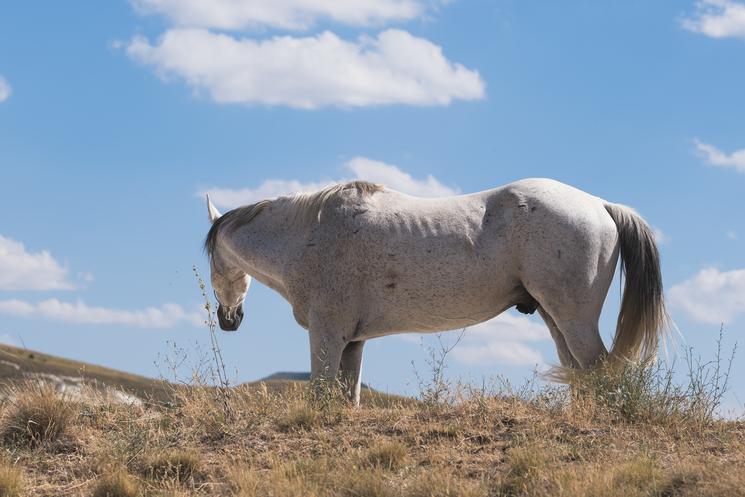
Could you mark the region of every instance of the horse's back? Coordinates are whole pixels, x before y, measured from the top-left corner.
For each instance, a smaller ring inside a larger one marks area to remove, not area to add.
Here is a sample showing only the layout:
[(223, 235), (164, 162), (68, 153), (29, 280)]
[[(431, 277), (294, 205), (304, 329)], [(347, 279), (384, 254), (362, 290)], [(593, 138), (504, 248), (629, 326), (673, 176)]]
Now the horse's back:
[[(551, 261), (555, 269), (575, 263), (580, 264), (584, 258), (604, 256), (615, 247), (617, 234), (615, 225), (605, 209), (604, 200), (555, 180), (536, 178), (521, 180), (492, 189), (471, 194), (437, 198), (419, 198), (385, 188), (369, 194), (352, 191), (340, 198), (322, 224), (327, 242), (340, 248), (356, 266), (365, 267), (380, 259), (404, 261), (414, 268), (445, 275), (457, 271), (469, 278), (477, 279), (501, 267), (503, 273), (514, 264), (519, 274), (525, 264), (535, 265), (541, 259), (541, 267)], [(555, 264), (555, 258), (565, 258), (562, 264)], [(338, 250), (333, 258), (338, 261)]]
[(351, 189), (327, 206), (312, 245), (312, 271), (322, 271), (316, 291), (334, 293), (337, 298), (345, 300), (361, 314), (359, 331), (367, 336), (400, 331), (432, 331), (457, 328), (485, 320), (522, 301), (526, 290), (524, 280), (535, 282), (543, 278), (555, 285), (572, 278), (587, 278), (586, 273), (598, 270), (598, 260), (611, 258), (614, 239), (610, 241), (607, 222), (613, 223), (604, 211), (602, 200), (556, 181), (539, 179), (527, 179), (473, 194), (441, 198), (418, 198), (387, 189), (366, 193)]

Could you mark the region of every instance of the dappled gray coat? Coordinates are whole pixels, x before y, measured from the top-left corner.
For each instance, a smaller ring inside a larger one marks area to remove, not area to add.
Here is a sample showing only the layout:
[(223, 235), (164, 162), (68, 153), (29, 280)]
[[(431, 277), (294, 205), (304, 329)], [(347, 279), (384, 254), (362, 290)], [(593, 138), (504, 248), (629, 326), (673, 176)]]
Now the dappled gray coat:
[[(613, 361), (648, 359), (653, 355), (666, 318), (658, 253), (650, 227), (630, 208), (608, 202), (564, 184), (549, 179), (526, 179), (487, 191), (445, 198), (419, 198), (361, 181), (333, 186), (315, 193), (282, 197), (235, 209), (221, 216), (208, 200), (211, 227), (205, 244), (211, 261), (211, 280), (219, 302), (218, 316), (222, 329), (236, 330), (242, 318), (242, 304), (252, 277), (280, 293), (291, 304), (296, 321), (310, 332), (311, 378), (331, 380), (340, 372), (353, 400), (358, 401), (363, 344), (367, 339), (403, 332), (433, 332), (467, 327), (487, 320), (514, 306), (526, 314), (538, 310), (555, 341), (562, 368), (555, 369), (554, 377), (563, 377), (568, 369), (588, 369), (608, 357)], [(626, 284), (613, 347), (609, 356), (598, 332), (598, 319), (620, 255), (626, 274)]]

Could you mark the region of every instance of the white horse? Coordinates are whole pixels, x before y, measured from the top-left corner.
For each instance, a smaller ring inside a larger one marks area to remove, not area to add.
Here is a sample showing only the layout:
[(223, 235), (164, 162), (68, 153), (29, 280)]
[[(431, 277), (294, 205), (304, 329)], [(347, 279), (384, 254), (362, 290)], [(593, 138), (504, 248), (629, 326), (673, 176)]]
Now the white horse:
[[(592, 368), (603, 361), (646, 360), (654, 356), (666, 320), (659, 257), (651, 229), (633, 209), (608, 202), (567, 185), (549, 179), (526, 179), (487, 191), (447, 198), (418, 198), (362, 181), (333, 186), (314, 193), (293, 195), (234, 209), (221, 216), (208, 199), (211, 228), (204, 243), (211, 262), (211, 280), (218, 303), (218, 322), (223, 330), (237, 330), (243, 316), (242, 305), (252, 277), (280, 293), (291, 304), (296, 321), (310, 332), (311, 379), (335, 380), (340, 373), (352, 401), (358, 404), (363, 345), (369, 339), (402, 332), (434, 332), (467, 327), (490, 319), (513, 306), (525, 314), (538, 310), (551, 332), (563, 370)], [(626, 281), (613, 345), (609, 355), (598, 332), (599, 316), (620, 255)]]

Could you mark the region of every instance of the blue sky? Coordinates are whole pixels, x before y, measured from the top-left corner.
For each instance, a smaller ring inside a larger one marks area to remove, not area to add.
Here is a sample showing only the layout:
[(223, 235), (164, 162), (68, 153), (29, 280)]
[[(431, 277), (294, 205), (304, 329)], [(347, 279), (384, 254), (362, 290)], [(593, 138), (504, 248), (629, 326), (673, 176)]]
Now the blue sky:
[[(553, 177), (610, 200), (634, 206), (658, 230), (670, 308), (686, 343), (708, 357), (722, 321), (727, 344), (745, 339), (745, 219), (745, 4), (734, 0), (528, 2), (493, 0), (405, 0), (330, 2), (124, 0), (117, 2), (17, 2), (4, 6), (0, 22), (0, 166), (4, 207), (0, 213), (0, 335), (4, 342), (152, 376), (170, 341), (186, 347), (209, 341), (199, 316), (200, 295), (190, 267), (208, 268), (200, 245), (208, 227), (202, 193), (209, 190), (223, 209), (240, 203), (359, 176), (424, 196), (483, 190), (525, 177)], [(280, 370), (308, 370), (307, 337), (280, 296), (255, 282), (247, 298), (245, 320), (238, 334), (221, 334), (227, 362), (240, 382)], [(467, 334), (450, 360), (450, 374), (480, 381), (484, 375), (504, 374), (515, 382), (529, 375), (535, 362), (552, 363), (558, 358), (541, 323), (510, 313)], [(378, 338), (367, 345), (363, 378), (375, 387), (411, 394), (416, 388), (411, 360), (420, 364), (425, 354), (416, 336)], [(611, 337), (620, 296), (613, 286), (601, 321), (605, 338)], [(730, 406), (742, 406), (745, 382), (736, 380)], [(734, 379), (744, 378), (742, 357), (734, 365)]]

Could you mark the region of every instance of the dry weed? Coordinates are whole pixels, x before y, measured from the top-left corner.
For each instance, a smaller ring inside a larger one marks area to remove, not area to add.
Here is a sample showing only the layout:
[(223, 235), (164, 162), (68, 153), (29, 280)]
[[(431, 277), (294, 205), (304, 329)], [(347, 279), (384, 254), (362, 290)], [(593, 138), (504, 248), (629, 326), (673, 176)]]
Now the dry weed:
[(24, 495), (24, 481), (22, 471), (16, 466), (14, 466), (6, 462), (0, 462), (0, 496), (5, 497), (22, 497)]
[(123, 471), (119, 471), (102, 476), (95, 485), (91, 497), (142, 497), (143, 493), (139, 482), (130, 475)]
[(54, 386), (44, 382), (28, 381), (14, 387), (6, 394), (9, 399), (9, 406), (5, 411), (0, 426), (0, 435), (5, 445), (17, 445), (33, 447), (58, 441), (67, 432), (77, 415), (76, 406), (57, 391)]

